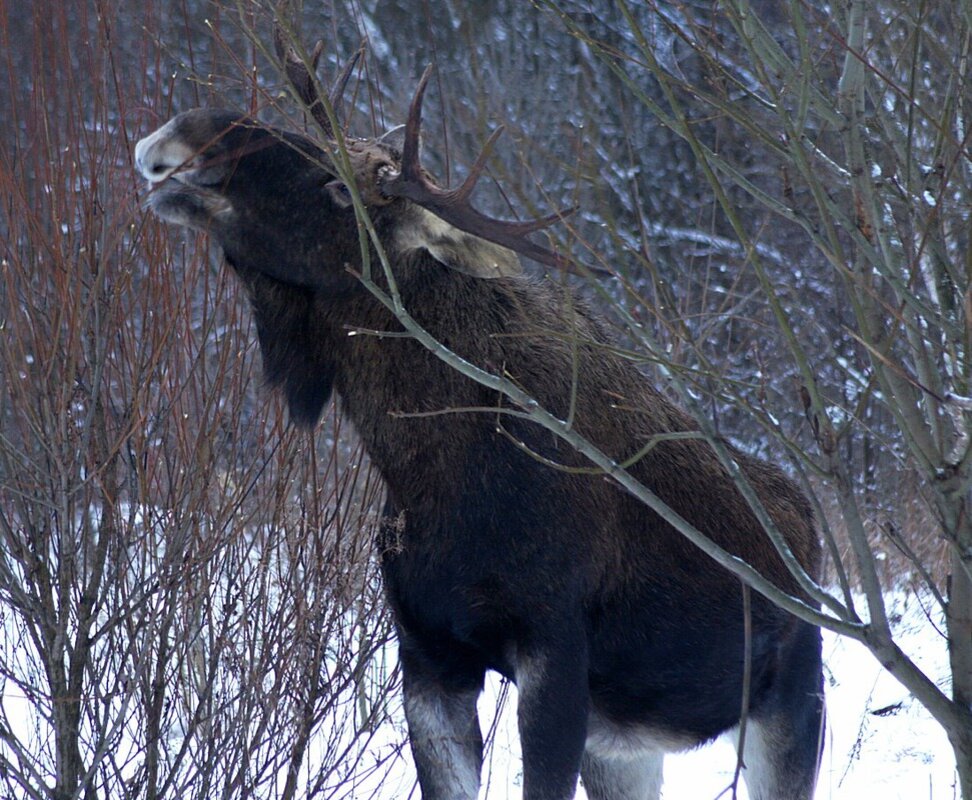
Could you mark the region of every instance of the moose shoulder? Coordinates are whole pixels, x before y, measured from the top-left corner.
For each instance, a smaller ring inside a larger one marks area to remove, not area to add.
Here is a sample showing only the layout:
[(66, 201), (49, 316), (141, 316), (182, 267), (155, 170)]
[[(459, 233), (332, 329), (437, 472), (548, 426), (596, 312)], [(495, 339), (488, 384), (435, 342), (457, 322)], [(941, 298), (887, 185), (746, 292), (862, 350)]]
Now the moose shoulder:
[[(180, 115), (137, 144), (136, 166), (152, 185), (149, 204), (163, 219), (210, 231), (250, 294), (267, 376), (284, 391), (294, 420), (312, 425), (334, 391), (387, 482), (389, 525), (380, 544), (384, 578), (400, 639), (407, 722), (424, 799), (477, 797), (483, 746), (475, 708), (486, 670), (495, 670), (517, 682), (526, 800), (572, 798), (580, 774), (590, 797), (614, 800), (660, 796), (662, 753), (699, 745), (737, 726), (743, 710), (746, 625), (741, 584), (613, 482), (574, 468), (588, 465), (548, 432), (522, 418), (503, 398), (452, 369), (403, 332), (395, 318), (354, 276), (361, 267), (356, 217), (324, 152), (310, 141), (224, 112), (197, 110)], [(792, 594), (801, 592), (709, 445), (702, 438), (658, 436), (695, 430), (692, 419), (664, 398), (634, 365), (617, 353), (597, 316), (568, 288), (523, 276), (509, 245), (540, 259), (546, 251), (517, 246), (526, 230), (465, 226), (422, 172), (414, 150), (419, 116), (413, 104), (403, 152), (385, 141), (364, 140), (351, 143), (352, 164), (406, 309), (436, 338), (472, 364), (508, 376), (555, 414), (572, 417), (576, 430), (621, 461), (645, 450), (629, 470), (687, 521)], [(811, 798), (815, 781), (823, 716), (820, 632), (752, 594), (748, 701), (744, 776), (755, 799)], [(798, 489), (776, 467), (733, 450), (734, 456), (805, 570), (816, 574), (820, 551), (810, 507)], [(394, 181), (419, 174), (425, 187), (415, 196)]]

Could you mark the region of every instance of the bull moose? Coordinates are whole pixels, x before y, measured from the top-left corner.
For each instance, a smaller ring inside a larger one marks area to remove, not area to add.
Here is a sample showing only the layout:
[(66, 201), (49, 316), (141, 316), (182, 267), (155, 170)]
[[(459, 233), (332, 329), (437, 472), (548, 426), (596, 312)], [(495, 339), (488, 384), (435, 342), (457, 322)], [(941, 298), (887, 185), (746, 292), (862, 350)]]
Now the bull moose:
[[(209, 232), (250, 296), (267, 380), (282, 390), (295, 423), (312, 426), (334, 393), (387, 483), (386, 524), (378, 538), (384, 583), (399, 637), (405, 709), (419, 783), (425, 800), (469, 800), (479, 794), (483, 743), (475, 705), (488, 669), (516, 682), (525, 800), (573, 798), (579, 775), (590, 798), (612, 800), (660, 797), (663, 754), (700, 745), (747, 722), (743, 774), (753, 799), (807, 800), (814, 792), (824, 715), (820, 631), (754, 593), (747, 606), (741, 582), (650, 510), (501, 395), (453, 369), (405, 331), (395, 314), (363, 282), (359, 226), (347, 184), (334, 164), (335, 145), (274, 128), (232, 111), (196, 109), (181, 113), (137, 144), (134, 162), (151, 187), (148, 204), (162, 220)], [(468, 200), (486, 158), (482, 156), (458, 191), (440, 188), (421, 165), (418, 145), (424, 78), (412, 103), (403, 138), (346, 139), (345, 153), (405, 310), (440, 343), (475, 367), (505, 376), (610, 456), (699, 531), (795, 597), (802, 591), (723, 464), (690, 416), (671, 403), (613, 342), (598, 314), (569, 287), (523, 273), (517, 253), (562, 267), (561, 258), (526, 237), (552, 219), (522, 225), (485, 217)], [(812, 577), (819, 571), (820, 547), (809, 501), (778, 467), (728, 448), (802, 567)], [(279, 46), (290, 78), (328, 136), (334, 137), (306, 64)], [(389, 281), (375, 269), (374, 282), (387, 289)]]

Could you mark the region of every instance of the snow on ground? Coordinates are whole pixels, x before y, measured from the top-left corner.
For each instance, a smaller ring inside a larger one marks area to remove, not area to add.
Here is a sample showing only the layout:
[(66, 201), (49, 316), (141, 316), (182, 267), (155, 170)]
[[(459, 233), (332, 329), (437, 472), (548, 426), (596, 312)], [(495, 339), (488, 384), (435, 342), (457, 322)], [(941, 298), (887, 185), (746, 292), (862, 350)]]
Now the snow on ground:
[[(923, 708), (877, 662), (861, 644), (825, 632), (824, 641), (828, 719), (825, 748), (816, 800), (954, 800), (958, 797), (952, 752), (944, 733)], [(334, 796), (394, 800), (418, 797), (399, 700), (392, 698), (394, 723), (383, 725), (371, 739), (356, 767), (350, 764)], [(481, 800), (521, 800), (521, 765), (515, 719), (515, 689), (491, 675), (479, 704), (483, 732), (493, 737), (484, 771)], [(720, 740), (710, 746), (691, 752), (666, 757), (664, 800), (713, 800), (732, 797), (729, 788), (735, 767), (735, 751), (728, 741)], [(940, 624), (913, 595), (890, 601), (897, 642), (925, 672), (947, 688), (948, 661)], [(2, 696), (9, 718), (27, 724), (29, 711), (24, 701)], [(494, 721), (497, 698), (506, 691), (499, 718)], [(740, 786), (738, 800), (749, 800), (744, 787)], [(587, 800), (582, 788), (577, 795), (578, 800)]]
[[(952, 800), (959, 796), (950, 746), (941, 728), (895, 679), (883, 669), (862, 644), (824, 632), (828, 726), (816, 800)], [(728, 797), (737, 758), (731, 742), (723, 739), (692, 752), (667, 756), (665, 763), (664, 800), (713, 800)], [(947, 656), (940, 628), (930, 622), (921, 603), (913, 595), (891, 602), (898, 644), (930, 675), (938, 678), (947, 675)], [(520, 762), (515, 723), (515, 696), (503, 709), (490, 763), (484, 773), (484, 790), (480, 797), (490, 800), (516, 800), (521, 797)], [(490, 684), (480, 706), (486, 731), (500, 684), (498, 680)], [(736, 797), (749, 800), (742, 784)], [(576, 798), (586, 800), (586, 794), (580, 789)]]

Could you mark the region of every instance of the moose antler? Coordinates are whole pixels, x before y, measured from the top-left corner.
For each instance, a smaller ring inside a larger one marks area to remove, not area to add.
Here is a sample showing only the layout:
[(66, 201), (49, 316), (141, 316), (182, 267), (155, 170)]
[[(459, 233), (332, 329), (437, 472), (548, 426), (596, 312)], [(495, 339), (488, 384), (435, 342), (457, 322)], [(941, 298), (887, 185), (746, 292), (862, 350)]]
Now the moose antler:
[[(303, 59), (284, 32), (279, 22), (273, 24), (273, 36), (275, 51), (284, 67), (288, 80), (300, 99), (328, 138), (334, 138), (334, 132), (324, 104), (319, 95), (314, 77), (323, 50), (324, 44), (322, 40), (318, 40), (308, 60)], [(328, 94), (329, 104), (332, 109), (337, 109), (348, 81), (364, 49), (363, 44), (345, 65)]]
[[(501, 125), (489, 137), (463, 183), (454, 190), (442, 189), (432, 181), (420, 163), (419, 142), (424, 94), (433, 68), (430, 64), (423, 74), (411, 104), (407, 121), (400, 170), (380, 173), (376, 187), (383, 196), (389, 198), (402, 197), (414, 202), (459, 229), (510, 249), (544, 264), (574, 272), (578, 271), (570, 260), (528, 239), (529, 235), (561, 221), (577, 209), (571, 208), (556, 212), (535, 220), (523, 222), (496, 219), (486, 216), (471, 205), (470, 197), (482, 174), (493, 145), (504, 130)], [(327, 137), (334, 138), (334, 132), (318, 90), (314, 75), (323, 50), (323, 41), (317, 42), (308, 60), (302, 57), (276, 21), (273, 27), (274, 46), (291, 85)], [(363, 51), (363, 45), (345, 66), (329, 93), (329, 101), (332, 109), (337, 107), (350, 76)], [(278, 9), (278, 19), (287, 3), (283, 1)]]
[(406, 124), (400, 171), (379, 176), (379, 190), (387, 197), (402, 197), (416, 203), (457, 228), (508, 248), (544, 264), (569, 271), (575, 271), (572, 261), (526, 238), (530, 234), (561, 221), (575, 211), (577, 207), (555, 212), (538, 219), (524, 222), (494, 219), (485, 215), (472, 206), (469, 199), (485, 168), (486, 162), (493, 146), (504, 130), (501, 125), (490, 135), (464, 181), (458, 188), (450, 190), (441, 188), (431, 181), (420, 162), (419, 143), (423, 98), (433, 68), (430, 64), (423, 74), (411, 104)]

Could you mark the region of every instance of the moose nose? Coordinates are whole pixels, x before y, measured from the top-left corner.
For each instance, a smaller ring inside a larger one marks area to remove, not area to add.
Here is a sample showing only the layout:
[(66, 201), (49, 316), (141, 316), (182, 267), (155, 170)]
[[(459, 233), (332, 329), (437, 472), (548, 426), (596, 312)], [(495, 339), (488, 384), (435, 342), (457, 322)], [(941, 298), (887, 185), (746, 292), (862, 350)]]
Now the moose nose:
[(136, 154), (136, 161), (137, 167), (140, 173), (151, 182), (158, 182), (165, 179), (172, 169), (170, 166), (161, 161), (147, 162), (144, 157), (140, 158)]
[(158, 182), (164, 179), (171, 172), (175, 165), (168, 164), (166, 159), (162, 158), (154, 142), (155, 133), (140, 140), (135, 146), (135, 164), (138, 172), (151, 182)]
[(174, 171), (183, 166), (194, 156), (193, 150), (174, 136), (171, 122), (136, 143), (134, 155), (135, 167), (142, 176), (152, 183), (158, 183), (171, 176)]

